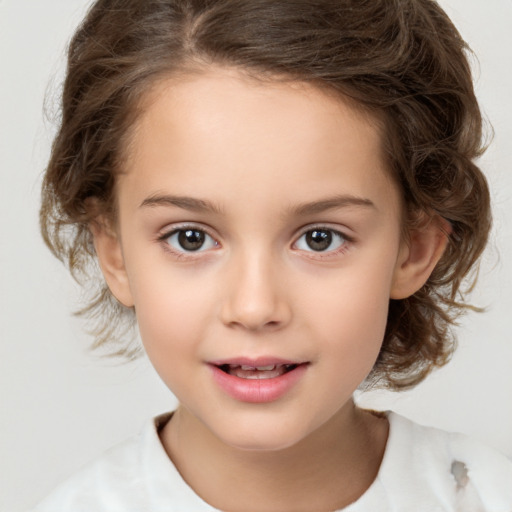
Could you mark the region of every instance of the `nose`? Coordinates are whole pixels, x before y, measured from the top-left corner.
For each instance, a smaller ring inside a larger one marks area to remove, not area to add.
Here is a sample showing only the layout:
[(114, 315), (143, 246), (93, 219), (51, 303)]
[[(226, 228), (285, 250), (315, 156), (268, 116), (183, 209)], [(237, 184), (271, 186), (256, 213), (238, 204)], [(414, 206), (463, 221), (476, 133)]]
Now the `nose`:
[(292, 314), (286, 291), (286, 279), (281, 270), (270, 255), (252, 254), (230, 262), (230, 266), (224, 289), (223, 301), (221, 305), (221, 321), (227, 326), (233, 328), (240, 328), (252, 331), (272, 331), (281, 329), (289, 323)]

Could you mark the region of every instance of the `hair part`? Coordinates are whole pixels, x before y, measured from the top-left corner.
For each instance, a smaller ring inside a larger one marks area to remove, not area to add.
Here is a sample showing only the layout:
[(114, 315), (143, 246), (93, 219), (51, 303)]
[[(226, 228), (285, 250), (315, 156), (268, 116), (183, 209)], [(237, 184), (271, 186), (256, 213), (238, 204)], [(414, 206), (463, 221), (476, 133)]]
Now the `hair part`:
[[(450, 223), (449, 246), (424, 287), (408, 299), (391, 301), (382, 351), (367, 382), (397, 390), (418, 384), (433, 368), (445, 365), (456, 346), (450, 328), (467, 308), (463, 286), (485, 247), (491, 222), (489, 193), (486, 180), (474, 160), (483, 153), (481, 114), (474, 94), (467, 46), (443, 10), (432, 0), (180, 0), (99, 0), (93, 5), (70, 43), (62, 100), (62, 117), (43, 182), (40, 218), (43, 238), (54, 254), (67, 264), (75, 278), (93, 291), (89, 303), (78, 313), (90, 318), (95, 347), (108, 346), (112, 353), (135, 357), (140, 349), (126, 338), (135, 313), (117, 303), (99, 275), (89, 225), (99, 213), (116, 219), (116, 177), (121, 171), (138, 118), (151, 88), (161, 80), (203, 70), (213, 65), (234, 68), (261, 80), (289, 80), (309, 83), (329, 90), (371, 113), (382, 122), (383, 143), (390, 171), (401, 187), (407, 217), (404, 231), (411, 229), (420, 213), (443, 218)], [(99, 208), (90, 208), (91, 197)]]

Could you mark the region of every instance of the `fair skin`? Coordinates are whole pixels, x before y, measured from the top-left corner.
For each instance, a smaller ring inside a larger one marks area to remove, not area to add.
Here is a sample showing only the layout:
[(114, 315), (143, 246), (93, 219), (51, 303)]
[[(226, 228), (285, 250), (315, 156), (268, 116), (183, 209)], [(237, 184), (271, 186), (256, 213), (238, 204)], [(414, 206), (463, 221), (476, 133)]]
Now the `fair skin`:
[[(437, 222), (428, 223), (405, 243), (401, 236), (402, 205), (400, 191), (385, 168), (378, 125), (346, 103), (301, 82), (261, 83), (234, 70), (215, 68), (199, 74), (163, 81), (153, 90), (135, 130), (123, 173), (118, 180), (118, 224), (110, 230), (102, 219), (91, 226), (101, 266), (113, 294), (126, 306), (134, 307), (145, 349), (158, 373), (180, 402), (178, 409), (161, 434), (162, 444), (186, 481), (208, 504), (232, 512), (337, 510), (356, 500), (371, 484), (378, 471), (387, 439), (388, 421), (354, 407), (352, 394), (371, 370), (379, 352), (385, 329), (389, 299), (408, 297), (423, 285), (442, 253), (446, 242)], [(278, 381), (287, 385), (265, 386)]]

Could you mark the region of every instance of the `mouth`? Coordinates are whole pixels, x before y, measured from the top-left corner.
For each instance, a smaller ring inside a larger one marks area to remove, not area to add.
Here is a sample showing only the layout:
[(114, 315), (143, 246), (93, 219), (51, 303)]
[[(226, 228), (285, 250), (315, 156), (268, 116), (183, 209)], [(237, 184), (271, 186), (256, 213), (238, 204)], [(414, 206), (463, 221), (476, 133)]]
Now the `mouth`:
[(255, 366), (243, 364), (222, 364), (220, 365), (216, 365), (219, 369), (229, 375), (243, 379), (271, 379), (279, 377), (297, 368), (300, 364), (272, 364), (259, 366)]
[(209, 363), (214, 381), (224, 393), (241, 402), (258, 403), (265, 403), (275, 401), (288, 394), (296, 387), (303, 378), (310, 364), (309, 362), (301, 362), (281, 360), (273, 358), (261, 358), (257, 359), (237, 358), (238, 359), (223, 360)]

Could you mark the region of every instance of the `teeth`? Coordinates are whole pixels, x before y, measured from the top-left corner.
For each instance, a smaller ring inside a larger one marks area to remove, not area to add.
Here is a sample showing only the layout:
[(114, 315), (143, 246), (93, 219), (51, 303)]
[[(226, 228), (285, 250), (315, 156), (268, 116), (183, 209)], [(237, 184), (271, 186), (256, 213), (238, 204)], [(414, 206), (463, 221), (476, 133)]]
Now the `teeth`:
[(276, 369), (263, 371), (255, 369), (245, 370), (241, 368), (236, 369), (230, 372), (231, 374), (240, 378), (247, 379), (254, 379), (252, 380), (261, 379), (268, 379), (275, 378), (281, 376), (284, 372), (284, 368), (282, 366)]
[(242, 365), (230, 364), (224, 366), (223, 370), (229, 374), (240, 378), (253, 380), (260, 379), (270, 379), (282, 376), (284, 374), (288, 371), (296, 367), (296, 365), (290, 364), (282, 364), (261, 366), (257, 367), (249, 365)]
[(271, 371), (275, 369), (276, 367), (276, 365), (271, 365), (256, 367), (245, 365), (241, 365), (241, 369), (245, 371), (252, 371), (256, 370), (261, 371)]

